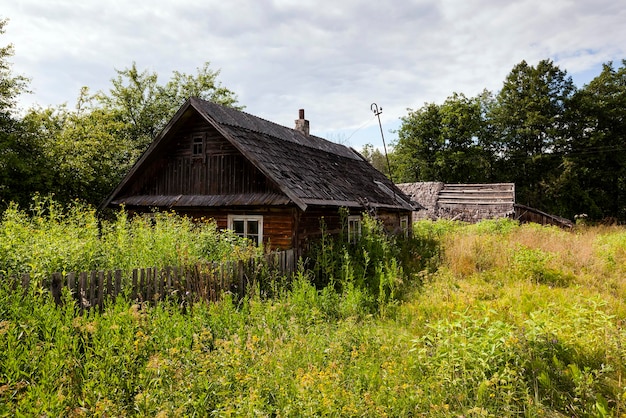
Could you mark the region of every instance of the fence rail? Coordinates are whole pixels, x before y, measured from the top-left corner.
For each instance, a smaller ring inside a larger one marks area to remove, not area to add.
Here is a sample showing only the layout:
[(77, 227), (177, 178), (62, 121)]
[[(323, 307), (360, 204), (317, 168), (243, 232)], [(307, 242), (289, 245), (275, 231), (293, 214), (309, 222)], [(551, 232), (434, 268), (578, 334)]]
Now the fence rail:
[[(218, 263), (214, 262), (197, 264), (190, 267), (136, 268), (129, 272), (118, 269), (63, 274), (58, 272), (52, 274), (44, 287), (50, 291), (57, 304), (62, 304), (63, 289), (67, 288), (74, 297), (81, 311), (94, 307), (101, 308), (107, 299), (113, 299), (122, 294), (139, 301), (157, 301), (165, 299), (173, 299), (181, 303), (189, 303), (201, 300), (210, 302), (217, 301), (224, 292), (230, 292), (242, 298), (249, 286), (262, 278), (291, 276), (296, 268), (295, 254), (293, 250), (269, 253), (263, 257), (242, 261)], [(24, 289), (28, 289), (31, 283), (30, 274), (23, 274), (20, 283)]]

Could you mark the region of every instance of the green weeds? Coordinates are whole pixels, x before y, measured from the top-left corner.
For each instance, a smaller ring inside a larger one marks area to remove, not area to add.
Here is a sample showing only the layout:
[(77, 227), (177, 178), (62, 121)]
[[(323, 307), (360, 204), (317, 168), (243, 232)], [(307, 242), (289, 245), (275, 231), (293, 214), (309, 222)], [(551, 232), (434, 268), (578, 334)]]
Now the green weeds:
[[(418, 223), (411, 241), (380, 236), (376, 226), (365, 223), (362, 246), (328, 239), (291, 281), (278, 279), (250, 290), (246, 298), (235, 300), (226, 293), (220, 303), (195, 303), (184, 311), (174, 303), (138, 304), (122, 297), (110, 302), (104, 310), (77, 315), (67, 293), (65, 306), (58, 309), (46, 292), (17, 292), (4, 282), (0, 288), (0, 416), (417, 416), (448, 417), (622, 416), (626, 411), (626, 334), (624, 327), (623, 230), (578, 230), (570, 232), (500, 221), (489, 224)], [(161, 245), (147, 235), (148, 226), (170, 244), (158, 248), (174, 260), (192, 260), (196, 257), (220, 257), (222, 245), (233, 242), (171, 215), (136, 222), (121, 216), (103, 229), (98, 242), (130, 253), (133, 248), (151, 258), (148, 246)], [(4, 218), (2, 235), (35, 240), (34, 221), (16, 210)], [(18, 267), (23, 258), (38, 266), (36, 257), (10, 250), (2, 256)], [(132, 265), (140, 258), (121, 254), (110, 258)], [(186, 231), (205, 236), (201, 240), (176, 238)], [(94, 259), (101, 260), (114, 249), (94, 253)]]
[(154, 213), (149, 216), (129, 218), (125, 211), (119, 211), (113, 221), (98, 220), (94, 209), (77, 203), (66, 209), (62, 208), (50, 198), (35, 197), (29, 211), (21, 210), (13, 204), (3, 213), (0, 223), (0, 276), (15, 277), (28, 273), (34, 283), (39, 285), (54, 272), (64, 273), (97, 270), (121, 269), (127, 271), (140, 267), (188, 266), (200, 262), (245, 259), (258, 254), (259, 250), (228, 232), (219, 232), (213, 220), (195, 222), (171, 213)]

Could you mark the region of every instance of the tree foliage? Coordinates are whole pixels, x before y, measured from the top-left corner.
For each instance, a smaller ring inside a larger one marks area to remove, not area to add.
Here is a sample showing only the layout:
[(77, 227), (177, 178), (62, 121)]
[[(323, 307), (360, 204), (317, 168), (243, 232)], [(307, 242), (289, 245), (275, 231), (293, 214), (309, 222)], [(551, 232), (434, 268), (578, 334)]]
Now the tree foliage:
[(108, 93), (101, 92), (94, 97), (103, 109), (115, 115), (119, 120), (125, 124), (125, 136), (134, 143), (136, 151), (143, 151), (166, 124), (185, 101), (191, 97), (195, 97), (207, 100), (227, 106), (236, 107), (237, 100), (235, 94), (230, 90), (222, 86), (217, 80), (220, 71), (210, 70), (210, 63), (206, 62), (202, 67), (198, 68), (196, 76), (174, 71), (171, 79), (164, 85), (159, 84), (157, 73), (139, 70), (134, 62), (130, 68), (122, 70), (117, 70), (117, 75), (112, 81), (112, 86)]
[(76, 199), (80, 199), (96, 205), (115, 185), (139, 156), (132, 142), (125, 134), (125, 124), (112, 113), (96, 105), (87, 88), (82, 88), (75, 109), (69, 109), (66, 105), (44, 109), (31, 109), (24, 118), (31, 136), (37, 137), (42, 146), (42, 151), (46, 160), (53, 163), (45, 169), (54, 176), (54, 180), (49, 186), (47, 192), (54, 194), (59, 201), (66, 202)]
[[(220, 71), (211, 70), (208, 62), (198, 69), (196, 76), (175, 72), (167, 83), (159, 85), (158, 74), (139, 70), (134, 62), (131, 67), (117, 72), (109, 91), (92, 94), (86, 86), (82, 88), (73, 109), (64, 104), (53, 108), (30, 108), (21, 121), (23, 129), (15, 137), (15, 141), (27, 143), (29, 147), (14, 158), (0, 158), (0, 174), (5, 192), (2, 196), (6, 202), (15, 201), (23, 205), (27, 205), (33, 192), (53, 194), (59, 202), (67, 202), (78, 199), (97, 205), (115, 186), (180, 107), (190, 97), (198, 97), (229, 106), (236, 106), (236, 95), (216, 81)], [(21, 163), (24, 167), (19, 176), (15, 172)], [(11, 172), (2, 172), (2, 167), (11, 167)]]
[(517, 183), (517, 200), (525, 204), (550, 210), (556, 209), (546, 206), (547, 189), (561, 163), (562, 154), (569, 140), (568, 131), (569, 124), (566, 117), (569, 104), (575, 89), (573, 82), (567, 75), (549, 60), (543, 60), (535, 67), (529, 65), (524, 61), (514, 67), (507, 77), (488, 118), (493, 128), (495, 149), (500, 153), (498, 174), (502, 180)]
[[(0, 48), (0, 205), (9, 200), (24, 201), (30, 193), (30, 190), (40, 188), (42, 182), (39, 178), (37, 166), (41, 149), (39, 144), (30, 137), (23, 134), (24, 127), (17, 115), (17, 99), (19, 95), (28, 92), (28, 78), (13, 74), (9, 58), (14, 55), (13, 45), (9, 44)], [(0, 34), (5, 34), (6, 19), (0, 19)]]
[[(13, 75), (11, 64), (9, 60), (14, 54), (14, 49), (11, 43), (0, 48), (0, 112), (4, 114), (7, 113), (13, 113), (16, 107), (16, 100), (19, 95), (28, 92), (28, 88), (29, 78), (18, 75)], [(8, 19), (0, 19), (0, 35), (5, 33), (5, 27), (8, 23)]]
[(576, 215), (584, 213), (593, 219), (616, 218), (626, 222), (626, 123), (623, 116), (626, 110), (626, 61), (617, 69), (610, 63), (605, 65), (601, 74), (581, 89), (577, 89), (568, 75), (549, 60), (542, 60), (534, 67), (523, 61), (515, 66), (506, 78), (500, 91), (494, 95), (486, 90), (473, 99), (455, 93), (442, 104), (427, 104), (403, 117), (391, 160), (394, 164), (394, 176), (402, 181), (439, 181), (451, 183), (493, 182), (514, 182), (516, 186), (516, 201), (571, 219)]
[(593, 218), (615, 217), (622, 220), (626, 219), (626, 62), (623, 59), (621, 68), (615, 68), (613, 63), (605, 64), (601, 73), (574, 96), (572, 109), (571, 142), (563, 161), (565, 168), (558, 182), (559, 190), (558, 199), (567, 202), (571, 213), (586, 213)]
[(413, 181), (417, 179), (424, 181), (465, 182), (481, 182), (489, 179), (491, 163), (481, 131), (484, 125), (483, 118), (483, 108), (489, 103), (490, 95), (486, 92), (475, 98), (468, 98), (461, 94), (454, 94), (441, 105), (430, 103), (417, 110), (411, 110), (406, 117), (401, 118), (403, 123), (398, 133), (398, 141), (394, 149), (394, 159), (396, 166), (396, 178), (400, 181)]
[(387, 162), (387, 157), (379, 149), (368, 143), (369, 144), (365, 144), (361, 150), (361, 155), (375, 168), (382, 173), (389, 175), (389, 170)]

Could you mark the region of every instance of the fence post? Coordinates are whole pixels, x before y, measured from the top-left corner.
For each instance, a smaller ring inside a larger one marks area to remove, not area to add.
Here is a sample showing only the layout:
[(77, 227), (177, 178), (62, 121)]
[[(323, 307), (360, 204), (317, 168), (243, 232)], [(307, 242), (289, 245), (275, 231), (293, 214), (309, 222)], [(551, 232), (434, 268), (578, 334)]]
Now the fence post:
[(67, 283), (67, 287), (69, 290), (72, 296), (75, 297), (76, 293), (76, 273), (74, 272), (69, 272), (66, 277)]
[(167, 266), (169, 267), (166, 267), (166, 282), (165, 284), (167, 293), (169, 293), (171, 292), (172, 284), (172, 270), (173, 270), (171, 266)]
[(237, 264), (238, 286), (239, 284), (238, 294), (239, 298), (243, 298), (245, 295), (247, 284), (246, 286), (245, 279), (244, 268), (244, 264), (243, 260), (238, 260)]
[(152, 271), (152, 275), (154, 282), (154, 291), (153, 298), (155, 301), (162, 296), (160, 290), (161, 286), (160, 284), (162, 276), (161, 276), (158, 268), (153, 266)]
[(142, 269), (141, 270), (142, 274), (141, 275), (142, 280), (141, 281), (141, 286), (142, 292), (145, 292), (145, 297), (144, 295), (143, 301), (148, 301), (151, 299), (152, 287), (150, 282), (151, 280), (151, 269), (149, 268), (144, 268)]
[(99, 308), (100, 309), (102, 309), (103, 305), (104, 293), (104, 284), (105, 282), (104, 271), (99, 271), (98, 274), (98, 287), (97, 291), (96, 304)]
[(106, 295), (104, 295), (110, 299), (111, 299), (113, 295), (114, 291), (113, 286), (113, 272), (109, 269), (106, 274), (107, 283), (106, 288)]
[(117, 296), (121, 291), (122, 271), (123, 270), (118, 269), (116, 270), (115, 271), (115, 289), (113, 297), (116, 298)]
[(94, 306), (96, 298), (96, 294), (97, 276), (97, 271), (93, 270), (95, 271), (91, 271), (89, 281), (89, 302), (90, 306)]
[(132, 289), (131, 296), (132, 300), (136, 300), (137, 299), (137, 295), (138, 275), (138, 269), (134, 268), (132, 274)]
[(30, 274), (28, 273), (23, 273), (22, 276), (21, 280), (23, 289), (23, 293), (24, 297), (27, 293), (30, 285)]
[(61, 298), (63, 283), (63, 278), (62, 273), (56, 272), (52, 274), (50, 290), (54, 299), (56, 306), (60, 306), (62, 302), (62, 298)]
[(83, 313), (85, 308), (89, 307), (89, 302), (87, 299), (88, 295), (87, 294), (87, 272), (81, 272), (79, 276), (79, 282), (78, 293), (77, 295), (79, 299), (80, 303), (80, 308), (81, 314)]

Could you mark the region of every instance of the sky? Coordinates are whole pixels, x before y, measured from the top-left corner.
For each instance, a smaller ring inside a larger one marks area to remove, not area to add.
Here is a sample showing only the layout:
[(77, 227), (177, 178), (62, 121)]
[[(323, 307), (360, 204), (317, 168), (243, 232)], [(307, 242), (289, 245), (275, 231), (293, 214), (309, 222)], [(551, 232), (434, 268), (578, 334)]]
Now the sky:
[[(246, 112), (291, 128), (303, 108), (310, 123), (311, 133), (360, 150), (366, 143), (382, 149), (384, 139), (388, 147), (396, 140), (402, 117), (428, 103), (441, 103), (455, 92), (473, 97), (485, 89), (497, 92), (514, 66), (524, 60), (531, 65), (549, 58), (581, 87), (600, 73), (603, 64), (612, 61), (618, 67), (626, 56), (626, 4), (620, 0), (392, 0), (384, 1), (334, 0), (4, 0), (0, 17), (10, 19), (0, 40), (0, 47), (13, 43), (12, 74), (30, 77), (32, 94), (20, 97), (20, 107), (74, 105), (83, 85), (92, 92), (109, 90), (117, 71), (136, 65), (139, 70), (158, 73), (160, 83), (165, 84), (175, 71), (192, 75), (208, 61), (212, 70), (220, 70), (218, 78), (222, 85), (235, 92)], [(382, 133), (371, 107), (374, 102), (381, 108)]]

